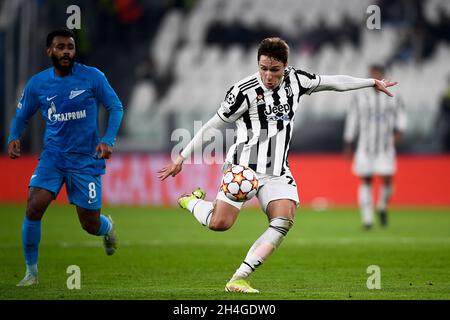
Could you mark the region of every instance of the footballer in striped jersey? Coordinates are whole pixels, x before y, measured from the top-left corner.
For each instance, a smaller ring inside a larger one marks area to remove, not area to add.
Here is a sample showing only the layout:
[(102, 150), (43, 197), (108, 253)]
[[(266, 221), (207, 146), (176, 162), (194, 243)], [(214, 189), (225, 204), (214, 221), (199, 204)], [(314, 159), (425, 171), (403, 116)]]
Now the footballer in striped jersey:
[[(284, 40), (275, 37), (264, 39), (259, 45), (257, 55), (257, 72), (238, 82), (229, 89), (216, 114), (200, 129), (174, 162), (163, 167), (159, 172), (159, 178), (163, 180), (170, 176), (175, 177), (182, 169), (183, 161), (195, 151), (202, 147), (203, 135), (210, 130), (221, 128), (227, 123), (235, 123), (237, 138), (235, 144), (228, 150), (224, 170), (233, 164), (248, 166), (257, 173), (259, 180), (259, 188), (256, 196), (269, 222), (268, 227), (250, 248), (242, 263), (224, 287), (227, 292), (258, 293), (257, 289), (253, 288), (248, 281), (249, 275), (264, 262), (280, 244), (293, 225), (295, 213), (299, 200), (296, 183), (289, 169), (288, 162), (288, 152), (293, 133), (294, 119), (303, 95), (326, 90), (344, 91), (372, 87), (387, 94), (392, 95), (387, 88), (396, 84), (395, 82), (356, 78), (342, 75), (332, 76), (318, 75), (293, 68), (288, 65), (289, 47)], [(205, 201), (205, 192), (199, 188), (190, 194), (181, 196), (178, 201), (181, 207), (190, 211), (199, 222), (211, 230), (224, 231), (230, 228), (236, 220), (243, 203), (230, 200), (224, 195), (223, 191), (219, 191), (215, 202)]]

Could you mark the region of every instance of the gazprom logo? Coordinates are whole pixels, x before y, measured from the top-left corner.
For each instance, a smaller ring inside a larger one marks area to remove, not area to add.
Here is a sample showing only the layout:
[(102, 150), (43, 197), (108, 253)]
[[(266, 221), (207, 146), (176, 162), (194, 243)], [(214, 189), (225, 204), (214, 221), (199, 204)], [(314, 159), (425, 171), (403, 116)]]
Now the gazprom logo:
[(56, 107), (54, 103), (52, 102), (48, 110), (48, 119), (52, 122), (63, 122), (72, 120), (76, 120), (86, 118), (86, 111), (85, 109), (73, 112), (60, 113), (56, 113)]
[(51, 104), (48, 110), (48, 119), (52, 122), (56, 122), (57, 120), (56, 107), (54, 103), (55, 102), (51, 102)]

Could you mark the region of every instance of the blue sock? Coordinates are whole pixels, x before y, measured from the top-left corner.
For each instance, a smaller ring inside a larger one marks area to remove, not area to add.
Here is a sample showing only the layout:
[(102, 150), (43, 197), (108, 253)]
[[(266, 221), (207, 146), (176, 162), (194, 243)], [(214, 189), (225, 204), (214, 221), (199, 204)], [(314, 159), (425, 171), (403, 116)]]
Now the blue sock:
[(97, 230), (97, 235), (101, 236), (105, 235), (109, 233), (112, 227), (112, 225), (109, 219), (104, 215), (100, 215), (100, 226), (98, 232)]
[(37, 274), (37, 266), (38, 256), (39, 244), (41, 237), (41, 220), (30, 220), (25, 216), (22, 228), (22, 240), (25, 260), (27, 267), (27, 271), (32, 273)]

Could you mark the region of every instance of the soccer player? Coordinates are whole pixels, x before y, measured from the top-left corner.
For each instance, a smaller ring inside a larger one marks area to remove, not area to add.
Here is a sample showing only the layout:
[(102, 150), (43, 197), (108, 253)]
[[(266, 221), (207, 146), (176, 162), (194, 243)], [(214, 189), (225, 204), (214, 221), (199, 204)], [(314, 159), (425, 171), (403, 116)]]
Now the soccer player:
[[(382, 184), (378, 202), (378, 215), (381, 226), (386, 226), (388, 222), (387, 217), (387, 206), (393, 192), (393, 176), (396, 171), (396, 157), (395, 146), (400, 142), (401, 134), (406, 128), (406, 117), (403, 106), (399, 98), (389, 98), (375, 90), (364, 90), (355, 95), (353, 102), (347, 115), (344, 131), (344, 154), (349, 158), (353, 158), (352, 170), (361, 180), (358, 191), (358, 200), (364, 229), (369, 230), (373, 227), (374, 214), (372, 188), (373, 176), (381, 176)], [(379, 80), (383, 79), (385, 75), (384, 67), (380, 65), (371, 65), (370, 74), (372, 78)], [(352, 145), (358, 135), (357, 147), (354, 155)]]
[[(202, 135), (213, 128), (219, 128), (226, 124), (235, 122), (237, 127), (237, 140), (227, 153), (225, 169), (232, 164), (238, 164), (248, 166), (258, 173), (260, 186), (257, 195), (261, 207), (267, 216), (269, 224), (267, 230), (254, 242), (240, 266), (225, 286), (227, 292), (257, 293), (257, 289), (253, 288), (247, 280), (251, 273), (263, 263), (280, 244), (293, 225), (296, 208), (299, 204), (299, 200), (296, 183), (290, 171), (287, 159), (293, 131), (294, 118), (302, 95), (327, 90), (343, 91), (371, 87), (390, 95), (387, 88), (396, 84), (395, 82), (356, 78), (342, 75), (332, 76), (321, 76), (296, 69), (288, 65), (289, 48), (286, 42), (279, 38), (266, 38), (260, 43), (257, 54), (258, 71), (238, 82), (229, 89), (223, 102), (215, 115), (201, 128), (174, 162), (163, 167), (159, 172), (159, 178), (163, 180), (170, 176), (175, 177), (182, 169), (183, 161), (202, 146)], [(214, 203), (204, 200), (205, 192), (199, 188), (190, 194), (180, 197), (178, 202), (181, 207), (190, 211), (199, 223), (214, 231), (225, 231), (233, 225), (238, 215), (243, 203), (231, 201), (220, 190)]]
[[(39, 110), (44, 118), (46, 125), (43, 150), (40, 156), (38, 165), (30, 179), (26, 213), (22, 228), (22, 238), (26, 267), (26, 275), (16, 286), (28, 286), (38, 284), (38, 253), (41, 234), (41, 220), (48, 206), (57, 196), (65, 183), (70, 203), (75, 205), (79, 220), (84, 230), (93, 235), (102, 236), (106, 254), (111, 255), (116, 251), (116, 237), (112, 219), (101, 214), (102, 191), (101, 186), (101, 175), (105, 173), (105, 159), (110, 158), (123, 114), (122, 104), (103, 73), (97, 69), (75, 62), (76, 46), (74, 34), (70, 30), (60, 29), (49, 33), (46, 42), (48, 55), (52, 62), (53, 66), (33, 76), (26, 85), (17, 107), (15, 116), (12, 122), (8, 142), (8, 154), (11, 159), (17, 159), (21, 156), (20, 138), (31, 117)], [(108, 125), (104, 136), (100, 139), (99, 135), (98, 120), (99, 102), (104, 105), (109, 114)]]

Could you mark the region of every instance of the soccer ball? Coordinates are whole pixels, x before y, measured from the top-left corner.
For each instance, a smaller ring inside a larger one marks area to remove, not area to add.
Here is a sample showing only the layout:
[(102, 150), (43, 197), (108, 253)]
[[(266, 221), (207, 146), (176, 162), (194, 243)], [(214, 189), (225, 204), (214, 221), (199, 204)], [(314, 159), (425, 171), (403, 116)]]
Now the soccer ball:
[(257, 194), (259, 184), (257, 176), (255, 172), (251, 169), (246, 166), (240, 165), (233, 165), (226, 171), (222, 179), (221, 189), (227, 197), (231, 200), (239, 202), (244, 202), (249, 200)]

